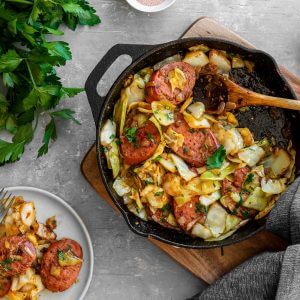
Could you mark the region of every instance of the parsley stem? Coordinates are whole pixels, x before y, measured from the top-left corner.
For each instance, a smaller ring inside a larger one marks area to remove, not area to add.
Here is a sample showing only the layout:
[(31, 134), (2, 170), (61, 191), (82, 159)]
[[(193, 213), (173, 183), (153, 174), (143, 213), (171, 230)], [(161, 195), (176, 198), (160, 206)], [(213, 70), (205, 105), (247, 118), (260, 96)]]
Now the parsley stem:
[(34, 4), (30, 1), (22, 0), (6, 0), (6, 2), (18, 3), (32, 5)]
[(35, 125), (33, 131), (35, 132), (37, 128), (39, 120), (40, 113), (38, 109), (36, 110), (36, 114)]
[(27, 60), (25, 60), (28, 70), (30, 77), (32, 81), (34, 87), (36, 88), (36, 84), (34, 79), (32, 73), (31, 69)]

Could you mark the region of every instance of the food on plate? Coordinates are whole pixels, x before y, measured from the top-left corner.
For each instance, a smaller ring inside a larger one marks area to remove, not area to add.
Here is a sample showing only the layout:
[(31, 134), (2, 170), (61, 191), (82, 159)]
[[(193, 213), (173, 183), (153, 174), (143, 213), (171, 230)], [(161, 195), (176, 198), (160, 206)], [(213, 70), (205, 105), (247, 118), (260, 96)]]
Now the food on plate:
[(23, 236), (8, 236), (0, 238), (0, 276), (8, 277), (24, 273), (28, 268), (32, 265), (36, 258), (36, 250), (33, 244)]
[(40, 292), (45, 289), (55, 292), (63, 291), (69, 288), (75, 283), (81, 268), (83, 259), (83, 255), (81, 247), (76, 241), (65, 238), (59, 241), (54, 231), (57, 225), (55, 216), (50, 217), (43, 223), (37, 221), (34, 202), (27, 202), (21, 197), (17, 197), (0, 227), (0, 297), (5, 297), (9, 300), (37, 300)]
[(76, 280), (78, 276), (82, 263), (82, 259), (83, 255), (81, 247), (77, 242), (70, 239), (62, 239), (51, 244), (44, 255), (42, 259), (41, 270), (41, 275), (42, 281), (45, 287), (49, 290), (55, 292), (61, 292), (69, 288)]
[[(209, 49), (205, 44), (191, 47), (186, 53), (179, 53), (156, 64), (143, 69), (127, 78), (111, 119), (106, 120), (100, 134), (100, 142), (109, 167), (112, 171), (114, 179), (113, 188), (118, 196), (122, 197), (130, 212), (146, 221), (153, 221), (164, 227), (184, 232), (190, 236), (208, 241), (215, 241), (227, 238), (252, 219), (259, 219), (267, 215), (275, 204), (280, 195), (294, 179), (295, 163), (295, 152), (291, 143), (286, 147), (277, 144), (273, 138), (264, 138), (256, 139), (250, 128), (241, 125), (234, 112), (212, 113), (196, 96), (195, 87), (200, 74), (208, 74), (212, 72), (231, 76), (231, 71), (242, 68), (249, 74), (255, 70), (255, 64), (240, 56), (216, 49)], [(209, 89), (203, 95), (208, 95)]]

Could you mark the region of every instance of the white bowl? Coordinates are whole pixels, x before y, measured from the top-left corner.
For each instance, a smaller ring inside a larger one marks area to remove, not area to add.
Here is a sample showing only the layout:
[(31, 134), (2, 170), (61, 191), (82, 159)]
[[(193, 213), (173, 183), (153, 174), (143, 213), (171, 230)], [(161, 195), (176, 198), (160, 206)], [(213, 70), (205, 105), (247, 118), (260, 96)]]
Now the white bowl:
[(142, 4), (136, 0), (126, 0), (132, 7), (140, 11), (145, 12), (156, 12), (161, 11), (169, 7), (173, 4), (174, 4), (176, 0), (164, 0), (161, 4), (153, 6), (149, 6)]

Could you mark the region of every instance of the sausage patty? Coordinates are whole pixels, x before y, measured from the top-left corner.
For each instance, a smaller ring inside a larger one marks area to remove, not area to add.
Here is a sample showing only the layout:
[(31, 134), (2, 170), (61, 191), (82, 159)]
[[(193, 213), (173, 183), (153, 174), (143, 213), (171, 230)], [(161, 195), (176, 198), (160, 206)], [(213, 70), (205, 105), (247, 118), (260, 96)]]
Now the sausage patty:
[[(42, 281), (46, 288), (53, 292), (60, 292), (66, 290), (75, 282), (77, 278), (82, 265), (81, 262), (75, 265), (61, 266), (58, 261), (58, 256), (60, 252), (64, 253), (70, 250), (78, 258), (82, 259), (83, 255), (81, 246), (75, 241), (70, 239), (62, 239), (62, 240), (52, 243), (43, 257), (41, 265), (41, 277)], [(52, 266), (53, 267), (60, 270), (59, 273), (54, 276), (51, 271)]]
[(192, 166), (196, 167), (200, 167), (206, 165), (207, 157), (212, 155), (217, 149), (219, 144), (217, 140), (214, 135), (210, 129), (191, 129), (186, 122), (181, 114), (178, 113), (174, 124), (170, 125), (171, 129), (184, 136), (184, 142), (182, 146), (177, 149), (171, 149)]
[(28, 268), (32, 265), (36, 258), (36, 251), (34, 245), (23, 236), (8, 236), (0, 238), (0, 276), (4, 276), (7, 277), (25, 273)]
[[(192, 66), (187, 63), (183, 62), (174, 62), (165, 65), (161, 68), (153, 73), (148, 84), (146, 88), (146, 102), (150, 103), (154, 101), (164, 100), (168, 100), (176, 105), (181, 102), (187, 99), (192, 93), (195, 83), (196, 76), (195, 71)], [(180, 69), (184, 73), (186, 81), (185, 85), (182, 90), (176, 87), (173, 91), (169, 79), (169, 73), (176, 68)]]
[(184, 231), (189, 231), (193, 227), (195, 223), (199, 223), (203, 224), (205, 222), (206, 216), (205, 212), (202, 211), (201, 206), (199, 200), (199, 196), (194, 196), (191, 200), (181, 205), (178, 205), (174, 199), (174, 203), (173, 201), (174, 209), (174, 215), (177, 222)]
[(140, 163), (144, 161), (152, 156), (156, 150), (161, 140), (159, 131), (152, 121), (147, 121), (143, 127), (138, 128), (136, 132), (134, 141), (129, 141), (126, 135), (126, 128), (125, 131), (125, 135), (120, 136), (121, 144), (121, 152), (124, 158), (124, 163), (131, 165), (135, 165)]
[(11, 279), (9, 278), (0, 276), (0, 297), (4, 297), (8, 292), (10, 290), (11, 284)]

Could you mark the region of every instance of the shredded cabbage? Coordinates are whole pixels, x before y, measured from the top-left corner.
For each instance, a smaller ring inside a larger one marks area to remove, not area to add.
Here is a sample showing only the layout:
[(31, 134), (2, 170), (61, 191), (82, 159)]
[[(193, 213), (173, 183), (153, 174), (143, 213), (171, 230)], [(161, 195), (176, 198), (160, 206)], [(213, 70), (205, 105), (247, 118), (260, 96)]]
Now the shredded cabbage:
[(243, 149), (238, 153), (238, 157), (248, 165), (251, 167), (255, 166), (264, 156), (265, 155), (265, 151), (260, 147), (257, 145), (255, 144), (251, 146)]
[(170, 102), (166, 100), (163, 100), (159, 101), (154, 101), (151, 103), (151, 107), (154, 115), (157, 120), (161, 125), (166, 126), (167, 126), (175, 122), (174, 115), (174, 111), (176, 107), (175, 105)]
[(268, 203), (268, 201), (270, 197), (265, 193), (264, 193), (260, 187), (257, 187), (242, 204), (243, 206), (248, 208), (252, 208), (256, 210), (261, 211), (265, 209)]
[(170, 156), (172, 159), (180, 175), (184, 180), (189, 181), (193, 178), (197, 176), (197, 174), (191, 171), (186, 163), (178, 156), (174, 154), (170, 154)]
[(199, 119), (202, 117), (205, 111), (205, 105), (201, 102), (196, 102), (192, 104), (187, 107), (187, 110), (191, 113), (194, 118)]
[(112, 121), (109, 118), (105, 123), (101, 131), (100, 136), (100, 141), (102, 146), (110, 146), (116, 136), (116, 124)]
[(126, 194), (130, 193), (131, 191), (131, 189), (122, 178), (118, 177), (119, 178), (116, 178), (113, 184), (113, 187), (117, 194), (121, 197), (122, 197)]
[(208, 64), (209, 62), (209, 60), (207, 56), (203, 51), (198, 50), (196, 51), (192, 51), (187, 53), (183, 60), (184, 62), (188, 63), (194, 67), (197, 68), (201, 68)]
[(196, 119), (193, 115), (186, 112), (183, 112), (183, 115), (185, 120), (188, 124), (190, 128), (198, 129), (199, 128), (210, 128), (210, 124), (206, 118), (204, 118)]
[(193, 235), (200, 238), (205, 239), (212, 237), (212, 234), (210, 230), (201, 224), (200, 223), (196, 223), (193, 227), (192, 232), (191, 231), (192, 235)]
[(276, 180), (269, 179), (267, 180), (266, 178), (262, 178), (261, 183), (262, 191), (269, 194), (279, 194), (286, 190), (286, 178), (284, 178)]
[(221, 198), (221, 194), (219, 190), (216, 191), (211, 194), (207, 195), (201, 195), (199, 198), (199, 202), (204, 206), (208, 206), (212, 204), (217, 201), (217, 200)]
[(210, 206), (205, 223), (205, 224), (210, 230), (213, 236), (216, 237), (220, 236), (225, 231), (226, 223), (226, 219), (228, 214), (224, 208), (219, 204), (215, 203)]
[(278, 151), (274, 153), (263, 161), (262, 164), (263, 162), (264, 167), (271, 170), (273, 174), (271, 174), (274, 179), (278, 176), (282, 175), (289, 167), (291, 163), (291, 159), (289, 154), (285, 150), (281, 149), (278, 150)]
[(178, 150), (178, 148), (182, 147), (184, 142), (184, 136), (181, 134), (174, 131), (170, 126), (164, 134), (164, 137), (167, 144), (176, 151)]

